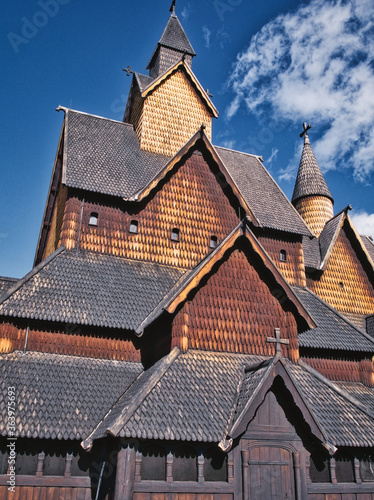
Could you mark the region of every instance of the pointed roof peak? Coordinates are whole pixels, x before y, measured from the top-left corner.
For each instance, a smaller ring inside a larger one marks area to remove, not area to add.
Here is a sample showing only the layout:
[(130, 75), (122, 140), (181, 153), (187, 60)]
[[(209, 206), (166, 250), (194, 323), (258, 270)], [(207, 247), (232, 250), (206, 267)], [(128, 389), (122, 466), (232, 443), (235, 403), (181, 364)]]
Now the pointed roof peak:
[(176, 0), (173, 0), (171, 6), (169, 10), (172, 14), (173, 15), (176, 17), (175, 12)]
[(158, 43), (163, 46), (177, 50), (193, 56), (197, 55), (196, 54), (181, 24), (175, 12), (175, 3), (173, 3), (170, 10), (171, 14), (168, 21), (163, 33)]
[(147, 67), (149, 70), (155, 57), (160, 47), (164, 47), (173, 51), (177, 51), (192, 57), (197, 56), (175, 12), (175, 0), (173, 0), (170, 10), (171, 14), (164, 30), (153, 54)]
[(328, 198), (333, 202), (334, 201), (325, 180), (311, 147), (309, 138), (307, 133), (311, 126), (304, 123), (303, 126), (304, 130), (300, 135), (300, 137), (304, 137), (304, 145), (293, 194), (292, 199), (293, 204), (300, 199), (307, 196), (324, 196)]

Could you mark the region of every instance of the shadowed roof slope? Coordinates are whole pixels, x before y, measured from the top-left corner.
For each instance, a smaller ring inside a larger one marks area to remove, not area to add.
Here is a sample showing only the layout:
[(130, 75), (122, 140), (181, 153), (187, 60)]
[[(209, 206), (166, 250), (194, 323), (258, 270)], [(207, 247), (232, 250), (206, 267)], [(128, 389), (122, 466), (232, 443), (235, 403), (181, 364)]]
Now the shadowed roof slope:
[[(243, 411), (248, 401), (250, 402), (259, 386), (266, 384), (271, 387), (274, 375), (272, 367), (280, 363), (284, 368), (293, 385), (313, 416), (319, 423), (326, 439), (338, 446), (372, 446), (374, 442), (374, 419), (367, 405), (362, 405), (358, 399), (338, 387), (319, 374), (315, 374), (307, 365), (300, 366), (282, 358), (278, 361), (258, 356), (232, 354), (193, 350), (189, 350), (186, 354), (180, 354), (169, 361), (165, 358), (166, 363), (159, 375), (158, 381), (154, 380), (149, 388), (149, 377), (153, 377), (158, 368), (154, 366), (142, 374), (127, 392), (129, 394), (136, 387), (136, 393), (141, 395), (141, 384), (150, 389), (145, 397), (140, 397), (138, 403), (128, 411), (128, 402), (125, 392), (83, 444), (83, 448), (89, 448), (93, 441), (108, 434), (129, 438), (212, 442), (219, 443), (227, 437), (232, 423)], [(258, 368), (246, 374), (245, 366), (259, 362)], [(261, 362), (268, 359), (269, 368), (263, 367)]]
[(257, 156), (247, 154), (215, 146), (215, 150), (238, 187), (249, 206), (253, 211), (255, 216), (262, 226), (270, 228), (304, 235), (311, 236), (311, 232), (303, 220), (265, 168)]
[(62, 247), (17, 283), (15, 289), (8, 291), (8, 295), (3, 295), (0, 307), (0, 315), (78, 324), (135, 330), (138, 326), (153, 310), (185, 272), (179, 269), (148, 262), (134, 261), (102, 254), (74, 250), (68, 251)]
[(300, 347), (327, 349), (347, 351), (364, 352), (374, 353), (374, 340), (350, 322), (342, 315), (309, 290), (296, 287), (292, 287), (296, 294), (306, 309), (317, 324), (317, 328), (312, 329), (298, 335)]
[(170, 158), (162, 155), (141, 150), (136, 133), (132, 125), (66, 109), (63, 181), (68, 187), (76, 188), (124, 198), (128, 198), (147, 185), (160, 170), (169, 162)]
[(105, 413), (140, 374), (144, 367), (139, 363), (88, 358), (32, 352), (23, 353), (16, 351), (10, 354), (0, 355), (0, 386), (3, 397), (0, 403), (0, 434), (4, 436), (7, 432), (7, 391), (9, 386), (15, 386), (16, 407), (22, 411), (18, 411), (16, 437), (56, 439), (83, 439), (90, 433), (97, 421), (104, 417)]
[(295, 185), (292, 198), (292, 203), (296, 203), (297, 200), (306, 196), (324, 196), (328, 198), (333, 202), (333, 199), (324, 178), (320, 168), (311, 147), (308, 136), (305, 133), (304, 146)]

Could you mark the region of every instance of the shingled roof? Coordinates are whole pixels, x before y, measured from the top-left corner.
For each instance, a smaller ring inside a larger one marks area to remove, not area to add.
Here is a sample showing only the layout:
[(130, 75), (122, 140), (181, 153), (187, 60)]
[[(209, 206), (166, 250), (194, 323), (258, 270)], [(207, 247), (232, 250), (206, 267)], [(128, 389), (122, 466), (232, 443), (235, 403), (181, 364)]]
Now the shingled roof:
[[(251, 400), (253, 392), (266, 382), (271, 384), (273, 377), (271, 368), (281, 360), (270, 360), (269, 367), (263, 366), (264, 357), (189, 350), (186, 354), (175, 355), (161, 372), (158, 380), (153, 380), (152, 387), (145, 396), (138, 399), (138, 404), (129, 409), (129, 402), (125, 393), (117, 402), (83, 444), (83, 448), (89, 448), (95, 440), (110, 434), (127, 438), (219, 442), (224, 440), (236, 415), (242, 414), (247, 402)], [(289, 360), (283, 360), (282, 364), (296, 390), (319, 425), (326, 440), (337, 446), (374, 446), (374, 418), (369, 409), (352, 396), (306, 366), (293, 365)], [(146, 371), (137, 381), (146, 387), (150, 384)], [(245, 365), (258, 363), (258, 367), (249, 373), (244, 373)], [(141, 394), (141, 386), (137, 387), (137, 394)], [(157, 367), (150, 373), (150, 377), (157, 371)]]
[(170, 161), (169, 157), (141, 150), (137, 136), (132, 125), (103, 118), (63, 108), (65, 112), (65, 122), (63, 182), (69, 187), (125, 198), (129, 198), (142, 188), (146, 186), (159, 171)]
[[(63, 177), (63, 183), (70, 187), (128, 199), (135, 199), (136, 194), (147, 187), (156, 176), (171, 162), (172, 158), (141, 150), (136, 133), (131, 125), (63, 108), (65, 112), (65, 135)], [(247, 154), (219, 147), (213, 147), (250, 208), (262, 226), (308, 236), (313, 236), (305, 223), (267, 171), (257, 156)]]
[(371, 237), (362, 235), (361, 238), (362, 241), (373, 263), (374, 263), (374, 243)]
[(317, 327), (298, 335), (300, 347), (348, 351), (374, 353), (374, 339), (358, 328), (337, 311), (312, 292), (305, 288), (293, 287), (293, 289), (306, 309), (317, 324)]
[(153, 58), (156, 52), (160, 46), (163, 46), (192, 56), (195, 56), (196, 54), (181, 24), (177, 16), (173, 12), (170, 17), (162, 35), (150, 60), (148, 64), (147, 69), (149, 69)]
[(44, 261), (0, 298), (0, 314), (6, 316), (106, 327), (135, 330), (144, 319), (148, 316), (184, 273), (186, 271), (154, 263), (135, 261), (102, 254), (75, 250), (67, 251), (62, 247)]
[(215, 146), (215, 150), (253, 212), (258, 221), (265, 227), (303, 235), (312, 236), (310, 230), (261, 162), (258, 156), (252, 155)]
[(313, 152), (307, 134), (304, 135), (304, 146), (292, 198), (292, 203), (296, 203), (301, 198), (308, 196), (325, 196), (333, 201), (333, 199), (326, 183), (320, 168)]
[(0, 384), (2, 397), (0, 403), (0, 435), (7, 435), (7, 393), (9, 385), (15, 387), (17, 414), (17, 428), (15, 437), (58, 439), (84, 439), (120, 396), (134, 381), (143, 369), (140, 363), (87, 358), (35, 352), (24, 353), (17, 351), (10, 354), (0, 355)]
[(19, 279), (14, 278), (0, 277), (0, 298), (3, 293), (4, 293), (9, 289), (13, 287), (18, 280)]

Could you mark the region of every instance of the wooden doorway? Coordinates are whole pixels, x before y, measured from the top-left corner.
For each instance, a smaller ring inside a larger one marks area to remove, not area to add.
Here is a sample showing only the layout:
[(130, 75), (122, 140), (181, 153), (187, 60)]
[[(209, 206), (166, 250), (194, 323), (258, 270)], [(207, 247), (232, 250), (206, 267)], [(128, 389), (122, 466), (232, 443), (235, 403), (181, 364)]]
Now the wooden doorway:
[(243, 500), (297, 500), (297, 496), (295, 496), (295, 484), (293, 455), (292, 451), (281, 446), (258, 445), (242, 451), (243, 489)]

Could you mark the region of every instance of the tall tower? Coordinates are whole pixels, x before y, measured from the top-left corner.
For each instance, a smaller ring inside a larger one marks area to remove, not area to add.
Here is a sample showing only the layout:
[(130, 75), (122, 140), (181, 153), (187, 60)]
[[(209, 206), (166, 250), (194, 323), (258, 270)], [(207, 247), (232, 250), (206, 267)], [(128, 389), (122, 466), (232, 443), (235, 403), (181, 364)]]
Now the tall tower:
[(304, 145), (292, 198), (292, 203), (315, 236), (319, 237), (327, 221), (333, 217), (333, 205), (334, 201), (329, 190), (320, 168), (311, 147), (307, 132), (312, 126), (303, 123), (304, 130), (300, 137), (304, 136)]
[(142, 75), (127, 68), (127, 74), (133, 73), (133, 78), (125, 113), (124, 122), (132, 124), (137, 134), (141, 150), (147, 151), (171, 157), (175, 155), (181, 148), (200, 128), (204, 123), (206, 136), (211, 139), (211, 123), (213, 117), (218, 118), (218, 113), (207, 92), (201, 85), (192, 71), (192, 59), (196, 54), (175, 12), (175, 6), (173, 1), (170, 17), (147, 67), (150, 75)]

